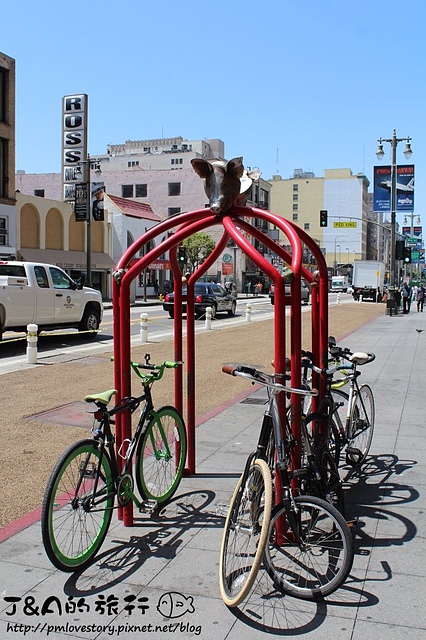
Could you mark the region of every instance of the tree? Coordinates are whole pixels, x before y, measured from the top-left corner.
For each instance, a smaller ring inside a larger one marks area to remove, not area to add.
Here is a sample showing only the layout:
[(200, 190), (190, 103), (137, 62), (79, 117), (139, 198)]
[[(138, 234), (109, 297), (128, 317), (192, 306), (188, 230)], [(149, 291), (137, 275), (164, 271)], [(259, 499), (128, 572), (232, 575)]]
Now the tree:
[(204, 232), (198, 232), (184, 240), (182, 244), (186, 250), (187, 264), (191, 267), (191, 271), (193, 271), (206, 260), (215, 247), (215, 242), (211, 237), (211, 236)]

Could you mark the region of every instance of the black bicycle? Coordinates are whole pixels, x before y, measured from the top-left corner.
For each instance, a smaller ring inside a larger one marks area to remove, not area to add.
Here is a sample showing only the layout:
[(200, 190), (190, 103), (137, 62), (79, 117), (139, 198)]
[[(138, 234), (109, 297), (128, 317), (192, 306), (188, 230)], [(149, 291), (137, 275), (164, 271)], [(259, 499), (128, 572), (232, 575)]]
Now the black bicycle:
[[(307, 495), (299, 495), (292, 485), (299, 475), (299, 470), (291, 468), (291, 448), (295, 444), (287, 439), (288, 430), (282, 430), (276, 398), (279, 393), (295, 393), (307, 396), (317, 395), (317, 390), (292, 388), (281, 384), (289, 377), (284, 374), (268, 374), (244, 365), (225, 365), (222, 369), (225, 373), (243, 377), (268, 388), (269, 398), (263, 419), (257, 447), (249, 456), (230, 503), (225, 522), (220, 553), (219, 578), (221, 597), (228, 607), (237, 606), (248, 594), (253, 584), (263, 559), (267, 570), (277, 588), (291, 595), (305, 599), (321, 598), (335, 591), (346, 579), (352, 566), (354, 553), (351, 533), (343, 516), (331, 503), (319, 497)], [(271, 470), (271, 431), (274, 435), (274, 469), (275, 481), (279, 481), (281, 498), (276, 507)]]
[[(140, 397), (124, 397), (109, 411), (107, 407), (116, 392), (114, 388), (102, 393), (85, 396), (85, 401), (96, 405), (92, 430), (93, 437), (73, 444), (64, 453), (56, 465), (47, 484), (42, 507), (41, 529), (44, 548), (54, 566), (66, 572), (81, 570), (88, 566), (102, 545), (109, 527), (113, 509), (133, 502), (140, 512), (152, 511), (155, 507), (163, 505), (171, 499), (178, 487), (183, 474), (187, 447), (186, 430), (182, 416), (174, 406), (163, 406), (155, 411), (151, 393), (154, 382), (161, 379), (166, 368), (175, 368), (182, 363), (166, 361), (159, 365), (150, 364), (150, 354), (146, 354), (144, 363), (131, 362), (132, 368), (142, 381), (143, 393)], [(119, 412), (129, 411), (133, 414), (142, 402), (141, 412), (133, 437), (123, 442), (117, 454), (115, 448), (115, 437), (111, 428), (114, 423), (113, 417)], [(134, 494), (134, 476), (141, 500)], [(123, 460), (121, 468), (117, 455)]]

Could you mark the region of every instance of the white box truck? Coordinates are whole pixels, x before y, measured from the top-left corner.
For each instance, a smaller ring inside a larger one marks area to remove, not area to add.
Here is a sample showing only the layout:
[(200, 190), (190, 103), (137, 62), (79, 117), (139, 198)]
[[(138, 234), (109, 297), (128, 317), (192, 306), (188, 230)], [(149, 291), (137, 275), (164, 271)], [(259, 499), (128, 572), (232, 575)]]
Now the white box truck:
[(385, 266), (383, 262), (370, 260), (355, 260), (353, 266), (353, 277), (352, 281), (353, 293), (355, 299), (370, 300), (377, 302), (382, 300), (385, 274)]
[(348, 288), (350, 285), (348, 276), (342, 276), (332, 276), (331, 281), (331, 292), (344, 292), (346, 293)]

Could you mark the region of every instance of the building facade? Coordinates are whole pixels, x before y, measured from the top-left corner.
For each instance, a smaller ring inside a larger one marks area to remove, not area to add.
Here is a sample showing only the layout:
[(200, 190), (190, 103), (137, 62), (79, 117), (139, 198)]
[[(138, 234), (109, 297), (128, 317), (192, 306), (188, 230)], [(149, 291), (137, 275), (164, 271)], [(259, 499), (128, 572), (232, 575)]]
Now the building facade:
[(0, 259), (8, 259), (16, 256), (16, 220), (15, 197), (15, 183), (14, 179), (15, 171), (15, 60), (0, 52)]
[[(295, 170), (292, 178), (284, 179), (277, 175), (272, 177), (271, 210), (301, 226), (315, 241), (320, 247), (326, 259), (327, 266), (335, 270), (339, 265), (352, 264), (355, 259), (366, 259), (368, 242), (369, 200), (368, 193), (369, 181), (363, 173), (354, 175), (350, 169), (325, 169), (323, 177), (317, 177), (311, 172), (301, 170)], [(328, 224), (324, 227), (320, 226), (320, 210), (327, 210)], [(309, 256), (305, 256), (304, 262), (309, 262)], [(286, 244), (285, 238), (280, 242)]]

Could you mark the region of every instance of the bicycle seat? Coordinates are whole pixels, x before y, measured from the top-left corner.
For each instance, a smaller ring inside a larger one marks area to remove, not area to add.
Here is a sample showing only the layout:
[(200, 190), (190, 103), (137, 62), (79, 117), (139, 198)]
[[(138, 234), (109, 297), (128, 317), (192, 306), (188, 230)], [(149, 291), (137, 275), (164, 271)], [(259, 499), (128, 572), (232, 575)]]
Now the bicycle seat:
[(363, 352), (355, 352), (357, 353), (353, 353), (349, 358), (349, 361), (357, 365), (361, 365), (371, 361), (372, 359), (372, 354), (370, 354)]
[(111, 400), (112, 396), (117, 393), (117, 389), (110, 389), (110, 390), (97, 394), (91, 394), (84, 397), (84, 401), (88, 402), (92, 402), (108, 405)]

